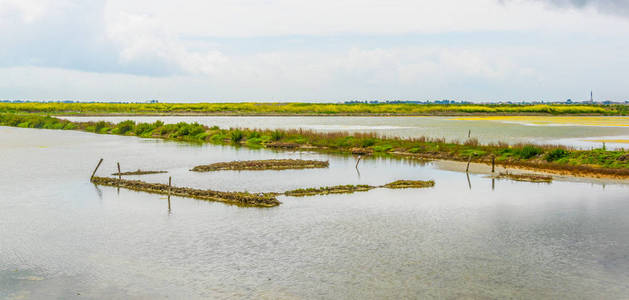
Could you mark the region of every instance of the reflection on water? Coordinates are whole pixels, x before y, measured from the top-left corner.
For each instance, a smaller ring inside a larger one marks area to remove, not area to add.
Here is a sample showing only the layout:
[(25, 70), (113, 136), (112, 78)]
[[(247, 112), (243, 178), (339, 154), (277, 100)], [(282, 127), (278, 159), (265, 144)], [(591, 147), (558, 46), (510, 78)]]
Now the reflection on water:
[[(197, 298), (340, 299), (446, 298), (629, 298), (629, 206), (627, 185), (561, 182), (542, 184), (493, 180), (482, 175), (441, 170), (429, 163), (381, 158), (362, 159), (357, 174), (355, 157), (197, 145), (89, 133), (0, 127), (0, 156), (1, 160), (0, 185), (0, 298), (69, 298), (74, 297), (120, 299)], [(105, 159), (98, 175), (107, 175), (117, 170), (115, 162), (120, 162), (123, 170), (160, 169), (170, 173), (133, 177), (152, 182), (167, 182), (170, 175), (175, 185), (222, 190), (273, 191), (343, 184), (381, 184), (399, 179), (435, 179), (435, 188), (398, 190), (378, 189), (362, 193), (299, 198), (279, 197), (283, 204), (273, 208), (246, 208), (173, 196), (169, 212), (167, 197), (111, 187), (94, 188), (88, 179), (99, 157)], [(330, 168), (280, 171), (235, 171), (196, 173), (187, 170), (195, 165), (221, 161), (272, 158), (330, 159)]]
[[(542, 117), (546, 121), (535, 126), (529, 126), (525, 123), (519, 122), (503, 123), (487, 117), (460, 118), (452, 117), (218, 117), (214, 116), (170, 117), (161, 116), (157, 117), (62, 117), (74, 121), (89, 121), (104, 120), (114, 122), (118, 122), (129, 119), (144, 122), (164, 121), (165, 123), (194, 122), (210, 126), (216, 125), (223, 128), (256, 128), (289, 129), (300, 128), (324, 132), (337, 131), (360, 132), (374, 132), (386, 136), (411, 137), (427, 136), (432, 137), (444, 137), (448, 140), (465, 141), (469, 133), (483, 143), (503, 141), (510, 143), (526, 143), (559, 144), (588, 149), (593, 147), (600, 148), (602, 143), (589, 141), (604, 138), (611, 139), (615, 137), (626, 138), (629, 134), (629, 126), (598, 126), (602, 118), (612, 117), (578, 117), (583, 126), (572, 125), (564, 120), (567, 119), (574, 120), (564, 117)], [(607, 149), (627, 147), (627, 144), (607, 142)], [(629, 118), (623, 118), (622, 122), (629, 123)], [(553, 126), (563, 120), (562, 126)], [(547, 121), (557, 119), (555, 123)], [(595, 124), (590, 126), (586, 124)]]

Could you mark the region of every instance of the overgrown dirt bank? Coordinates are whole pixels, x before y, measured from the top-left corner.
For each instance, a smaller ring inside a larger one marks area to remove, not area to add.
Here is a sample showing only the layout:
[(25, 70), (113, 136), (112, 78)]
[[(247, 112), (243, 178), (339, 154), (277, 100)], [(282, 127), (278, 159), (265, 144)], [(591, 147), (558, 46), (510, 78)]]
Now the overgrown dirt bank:
[(206, 190), (178, 187), (174, 186), (170, 187), (166, 184), (151, 183), (135, 180), (130, 180), (102, 177), (94, 177), (90, 180), (95, 184), (117, 187), (157, 194), (168, 195), (170, 189), (170, 195), (175, 196), (185, 197), (211, 201), (216, 201), (244, 206), (273, 207), (282, 203), (277, 200), (275, 196), (268, 194), (255, 194), (243, 192), (222, 192), (210, 190)]

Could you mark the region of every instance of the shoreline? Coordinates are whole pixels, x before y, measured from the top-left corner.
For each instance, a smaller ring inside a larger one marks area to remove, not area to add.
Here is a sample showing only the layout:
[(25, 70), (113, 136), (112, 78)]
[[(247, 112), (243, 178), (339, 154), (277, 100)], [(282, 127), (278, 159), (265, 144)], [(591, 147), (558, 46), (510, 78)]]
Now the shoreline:
[[(562, 174), (548, 170), (544, 170), (520, 167), (518, 166), (510, 166), (496, 165), (496, 172), (492, 173), (490, 164), (475, 162), (470, 163), (469, 173), (474, 174), (492, 175), (507, 171), (514, 174), (525, 174), (530, 173), (542, 175), (548, 175), (552, 176), (554, 180), (566, 182), (606, 184), (616, 184), (629, 185), (629, 177), (620, 177), (620, 178), (609, 176), (578, 176), (571, 174)], [(431, 160), (429, 162), (434, 164), (438, 169), (457, 172), (465, 174), (466, 166), (466, 162), (447, 160)]]
[(516, 169), (523, 169), (579, 177), (622, 179), (629, 179), (629, 152), (600, 149), (586, 150), (577, 150), (559, 146), (524, 144), (509, 145), (505, 143), (491, 144), (481, 144), (475, 139), (469, 139), (464, 142), (447, 142), (443, 139), (421, 137), (409, 139), (378, 137), (374, 134), (351, 134), (346, 132), (321, 133), (305, 130), (266, 130), (241, 128), (237, 129), (223, 129), (192, 123), (165, 124), (159, 120), (153, 123), (138, 123), (127, 120), (116, 124), (102, 121), (96, 122), (76, 122), (38, 115), (0, 114), (0, 124), (17, 127), (73, 130), (104, 134), (110, 134), (199, 143), (206, 143), (288, 151), (311, 151), (329, 154), (349, 154), (359, 156), (375, 156), (408, 157), (427, 160), (442, 160), (491, 164), (494, 160), (496, 165)]

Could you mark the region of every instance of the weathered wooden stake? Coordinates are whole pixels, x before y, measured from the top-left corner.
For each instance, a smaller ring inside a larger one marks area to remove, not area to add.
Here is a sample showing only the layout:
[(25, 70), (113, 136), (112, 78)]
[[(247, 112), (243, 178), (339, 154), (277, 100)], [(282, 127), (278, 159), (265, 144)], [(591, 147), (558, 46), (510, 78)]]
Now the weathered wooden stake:
[(472, 137), (471, 136), (471, 130), (468, 130), (468, 138)]
[(494, 173), (495, 171), (495, 157), (496, 156), (492, 155), (492, 171), (490, 172)]
[(466, 173), (467, 181), (468, 181), (468, 185), (470, 190), (472, 189), (471, 181), (470, 180), (469, 173)]
[(92, 174), (90, 178), (90, 181), (92, 181), (92, 180), (95, 175), (95, 174), (103, 161), (103, 159), (101, 158), (98, 163)]
[(362, 156), (359, 156), (355, 166), (356, 169), (358, 169), (358, 165), (360, 161), (362, 158)]
[(169, 175), (169, 182), (168, 193), (169, 198), (171, 194), (171, 185), (172, 179)]
[(171, 178), (169, 175), (169, 181), (168, 198), (168, 209), (170, 213), (171, 210), (171, 204), (170, 200), (171, 192)]
[(120, 164), (121, 163), (117, 162), (118, 174), (119, 180), (121, 180), (121, 171)]
[(470, 172), (469, 171), (469, 167), (472, 159), (472, 155), (470, 155), (467, 163), (466, 169), (466, 173)]

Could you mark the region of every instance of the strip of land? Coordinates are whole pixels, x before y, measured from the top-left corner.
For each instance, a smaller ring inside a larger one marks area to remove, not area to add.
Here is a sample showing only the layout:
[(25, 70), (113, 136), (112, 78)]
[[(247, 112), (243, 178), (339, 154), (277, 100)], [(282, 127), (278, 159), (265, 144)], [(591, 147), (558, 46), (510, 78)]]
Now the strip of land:
[(379, 137), (375, 134), (351, 134), (344, 132), (324, 133), (300, 130), (223, 129), (192, 123), (165, 124), (160, 121), (152, 123), (138, 123), (129, 120), (115, 124), (102, 121), (98, 122), (76, 122), (35, 114), (5, 114), (0, 114), (0, 125), (33, 128), (76, 130), (105, 134), (112, 134), (215, 144), (244, 146), (254, 148), (263, 148), (286, 149), (348, 154), (359, 153), (370, 155), (390, 155), (396, 157), (408, 157), (457, 161), (469, 161), (489, 164), (494, 160), (497, 165), (527, 169), (574, 176), (608, 178), (629, 178), (629, 153), (625, 151), (600, 149), (586, 150), (578, 150), (556, 145), (546, 145), (522, 144), (510, 145), (505, 143), (481, 144), (474, 137), (463, 142), (453, 142), (440, 138), (421, 137), (408, 139)]
[(137, 180), (131, 180), (103, 177), (94, 177), (90, 180), (95, 184), (109, 186), (119, 187), (127, 189), (151, 193), (184, 197), (192, 198), (211, 201), (216, 201), (243, 206), (273, 207), (281, 204), (272, 194), (255, 194), (243, 192), (224, 192), (209, 190), (194, 189), (190, 188), (170, 186), (166, 184), (150, 183)]
[(441, 115), (463, 116), (468, 115), (629, 115), (629, 105), (606, 105), (594, 104), (590, 105), (538, 104), (427, 104), (401, 103), (380, 103), (376, 104), (358, 103), (337, 104), (333, 103), (53, 103), (27, 102), (25, 103), (0, 103), (0, 112), (9, 113), (38, 113), (74, 115), (213, 115), (284, 116), (288, 115), (321, 116), (389, 116), (393, 115), (406, 116)]
[(151, 171), (139, 170), (139, 169), (135, 171), (122, 172), (120, 173), (114, 173), (111, 175), (116, 176), (135, 175), (145, 175), (156, 174), (167, 173), (167, 171)]
[(242, 161), (220, 162), (207, 165), (194, 166), (190, 171), (201, 172), (205, 172), (227, 170), (277, 170), (298, 169), (321, 168), (326, 168), (330, 165), (328, 161), (307, 160), (289, 159), (272, 159), (268, 160), (256, 160)]
[(399, 180), (381, 186), (361, 185), (342, 185), (326, 187), (299, 189), (288, 191), (282, 194), (289, 196), (293, 196), (298, 197), (318, 195), (337, 194), (346, 194), (358, 192), (363, 192), (378, 188), (400, 189), (413, 188), (422, 188), (433, 187), (436, 183), (432, 180), (425, 181), (421, 180)]

